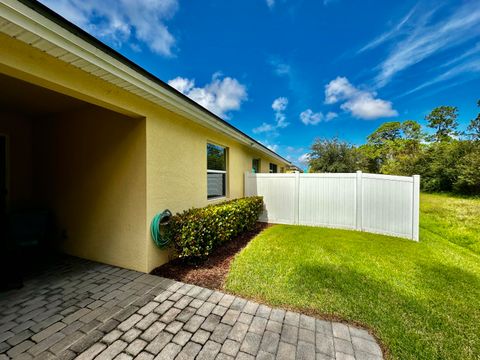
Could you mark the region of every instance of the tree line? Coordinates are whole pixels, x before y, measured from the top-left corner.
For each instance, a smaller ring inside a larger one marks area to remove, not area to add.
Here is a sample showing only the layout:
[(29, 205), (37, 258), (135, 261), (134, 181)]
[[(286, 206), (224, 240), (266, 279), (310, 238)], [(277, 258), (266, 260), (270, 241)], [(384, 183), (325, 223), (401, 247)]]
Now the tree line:
[[(353, 172), (357, 170), (372, 173), (410, 176), (416, 174), (421, 175), (421, 186), (424, 191), (439, 192), (454, 192), (462, 194), (480, 194), (480, 113), (470, 121), (466, 131), (459, 131), (458, 116), (458, 108), (451, 106), (441, 106), (434, 109), (425, 118), (428, 127), (434, 131), (430, 134), (426, 133), (421, 124), (413, 120), (408, 120), (401, 122), (385, 122), (367, 137), (367, 142), (359, 147), (337, 138), (329, 139), (318, 139), (313, 143), (308, 158), (309, 172)], [(480, 100), (476, 103), (480, 108)]]

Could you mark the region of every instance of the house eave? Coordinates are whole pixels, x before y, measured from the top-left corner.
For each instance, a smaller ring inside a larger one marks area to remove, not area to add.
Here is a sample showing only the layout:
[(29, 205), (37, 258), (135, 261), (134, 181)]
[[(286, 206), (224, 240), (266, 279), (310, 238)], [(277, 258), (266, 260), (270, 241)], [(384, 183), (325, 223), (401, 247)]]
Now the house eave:
[(0, 4), (0, 16), (2, 20), (0, 31), (19, 40), (24, 42), (111, 83), (127, 91), (181, 115), (203, 126), (226, 135), (249, 147), (253, 147), (259, 151), (285, 164), (291, 164), (287, 160), (257, 141), (193, 101), (156, 77), (95, 38), (36, 1), (28, 0), (3, 0)]

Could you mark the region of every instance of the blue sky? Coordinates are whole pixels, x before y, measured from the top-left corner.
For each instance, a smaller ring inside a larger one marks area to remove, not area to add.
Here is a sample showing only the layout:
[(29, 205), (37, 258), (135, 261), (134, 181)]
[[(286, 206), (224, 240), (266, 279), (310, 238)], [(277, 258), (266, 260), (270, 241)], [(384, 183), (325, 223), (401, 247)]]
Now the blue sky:
[(363, 143), (367, 135), (385, 121), (414, 119), (423, 123), (424, 116), (433, 108), (440, 105), (459, 106), (461, 127), (465, 126), (479, 112), (475, 102), (480, 98), (480, 0), (467, 1), (301, 0), (205, 0), (201, 1), (167, 0), (132, 1), (128, 0), (41, 0), (48, 6), (242, 130), (296, 163), (300, 162), (315, 138), (337, 136), (356, 144)]

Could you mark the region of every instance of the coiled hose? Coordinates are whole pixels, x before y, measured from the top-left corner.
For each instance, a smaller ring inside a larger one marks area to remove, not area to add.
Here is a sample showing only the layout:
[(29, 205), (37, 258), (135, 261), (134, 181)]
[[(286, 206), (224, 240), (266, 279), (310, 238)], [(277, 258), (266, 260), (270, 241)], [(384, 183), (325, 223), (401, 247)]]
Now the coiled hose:
[(160, 248), (164, 248), (168, 246), (170, 242), (169, 238), (164, 236), (160, 230), (161, 226), (167, 225), (172, 215), (172, 213), (167, 209), (155, 215), (151, 223), (151, 235), (155, 244)]

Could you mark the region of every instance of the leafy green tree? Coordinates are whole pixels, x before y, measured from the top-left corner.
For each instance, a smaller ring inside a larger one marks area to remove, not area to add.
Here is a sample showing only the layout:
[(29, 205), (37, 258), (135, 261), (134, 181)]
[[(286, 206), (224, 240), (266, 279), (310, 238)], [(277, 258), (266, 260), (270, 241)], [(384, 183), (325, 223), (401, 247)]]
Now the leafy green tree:
[(367, 137), (368, 143), (376, 145), (380, 145), (384, 144), (389, 141), (394, 141), (401, 137), (402, 126), (400, 122), (385, 122), (370, 135)]
[(430, 138), (430, 140), (437, 142), (449, 141), (455, 138), (458, 134), (457, 128), (458, 126), (457, 117), (458, 119), (458, 111), (457, 107), (451, 106), (441, 106), (432, 110), (430, 114), (425, 117), (425, 119), (428, 123), (428, 127), (429, 127), (435, 130), (435, 132)]
[(402, 129), (403, 137), (399, 145), (398, 154), (404, 160), (402, 161), (403, 167), (402, 174), (409, 175), (418, 174), (418, 170), (416, 166), (423, 152), (422, 140), (423, 142), (425, 135), (422, 130), (422, 126), (417, 122), (413, 120), (407, 120), (402, 123)]
[(370, 173), (380, 173), (382, 164), (381, 159), (380, 152), (381, 154), (381, 149), (377, 146), (367, 143), (359, 146), (357, 150), (359, 162), (359, 170)]
[(406, 175), (412, 175), (416, 173), (416, 165), (418, 157), (421, 152), (421, 141), (423, 137), (421, 126), (419, 123), (413, 120), (407, 120), (402, 123), (398, 122), (388, 122), (383, 124), (367, 137), (368, 141), (366, 145), (362, 145), (359, 149), (362, 155), (362, 170), (366, 169), (370, 172), (389, 174)]
[[(467, 135), (474, 141), (480, 141), (480, 112), (476, 117), (475, 119), (472, 119), (468, 127), (467, 128)], [(477, 101), (477, 106), (480, 107), (480, 100)]]
[(421, 125), (417, 122), (413, 120), (405, 120), (401, 125), (401, 129), (403, 134), (403, 138), (407, 140), (411, 140), (419, 142), (423, 139), (424, 135), (423, 134)]
[[(463, 194), (480, 194), (480, 114), (470, 122), (466, 132), (467, 138), (462, 139), (456, 138), (459, 134), (457, 121), (458, 111), (456, 107), (448, 106), (441, 106), (434, 109), (426, 118), (429, 127), (435, 130), (434, 134), (427, 138), (420, 124), (412, 119), (401, 122), (387, 122), (382, 124), (371, 134), (367, 138), (367, 143), (357, 147), (336, 138), (331, 140), (325, 139), (317, 139), (313, 145), (310, 157), (310, 172), (352, 172), (356, 170), (362, 170), (366, 172), (401, 175), (409, 176), (415, 174), (421, 174), (421, 183), (423, 191), (450, 192), (455, 192)], [(424, 138), (432, 141), (424, 143)], [(480, 108), (480, 99), (477, 104)]]
[(331, 139), (316, 139), (311, 148), (311, 151), (309, 155), (309, 172), (328, 172), (333, 173), (354, 172), (358, 170), (359, 156), (357, 149), (352, 145), (337, 138)]
[(385, 164), (392, 159), (393, 154), (393, 150), (397, 141), (401, 138), (401, 122), (385, 122), (378, 127), (374, 132), (367, 137), (367, 146), (360, 147), (360, 150), (364, 157), (368, 159), (369, 167), (374, 169), (376, 173), (381, 173)]
[(472, 142), (463, 140), (453, 140), (451, 141), (446, 141), (433, 143), (428, 146), (421, 160), (420, 171), (422, 178), (422, 185), (425, 191), (432, 191), (449, 192), (460, 189), (460, 187), (454, 188), (459, 178), (460, 172), (459, 166), (462, 162), (462, 159), (472, 151)]
[(468, 194), (480, 194), (480, 142), (472, 143), (473, 148), (463, 157), (459, 161), (457, 166), (458, 172), (457, 178), (453, 185), (453, 190), (459, 193)]
[(418, 165), (423, 154), (423, 150), (420, 144), (411, 140), (401, 139), (396, 142), (395, 147), (392, 151), (389, 158), (383, 164), (381, 168), (381, 173), (386, 174), (410, 176), (415, 174), (419, 174), (420, 170)]

